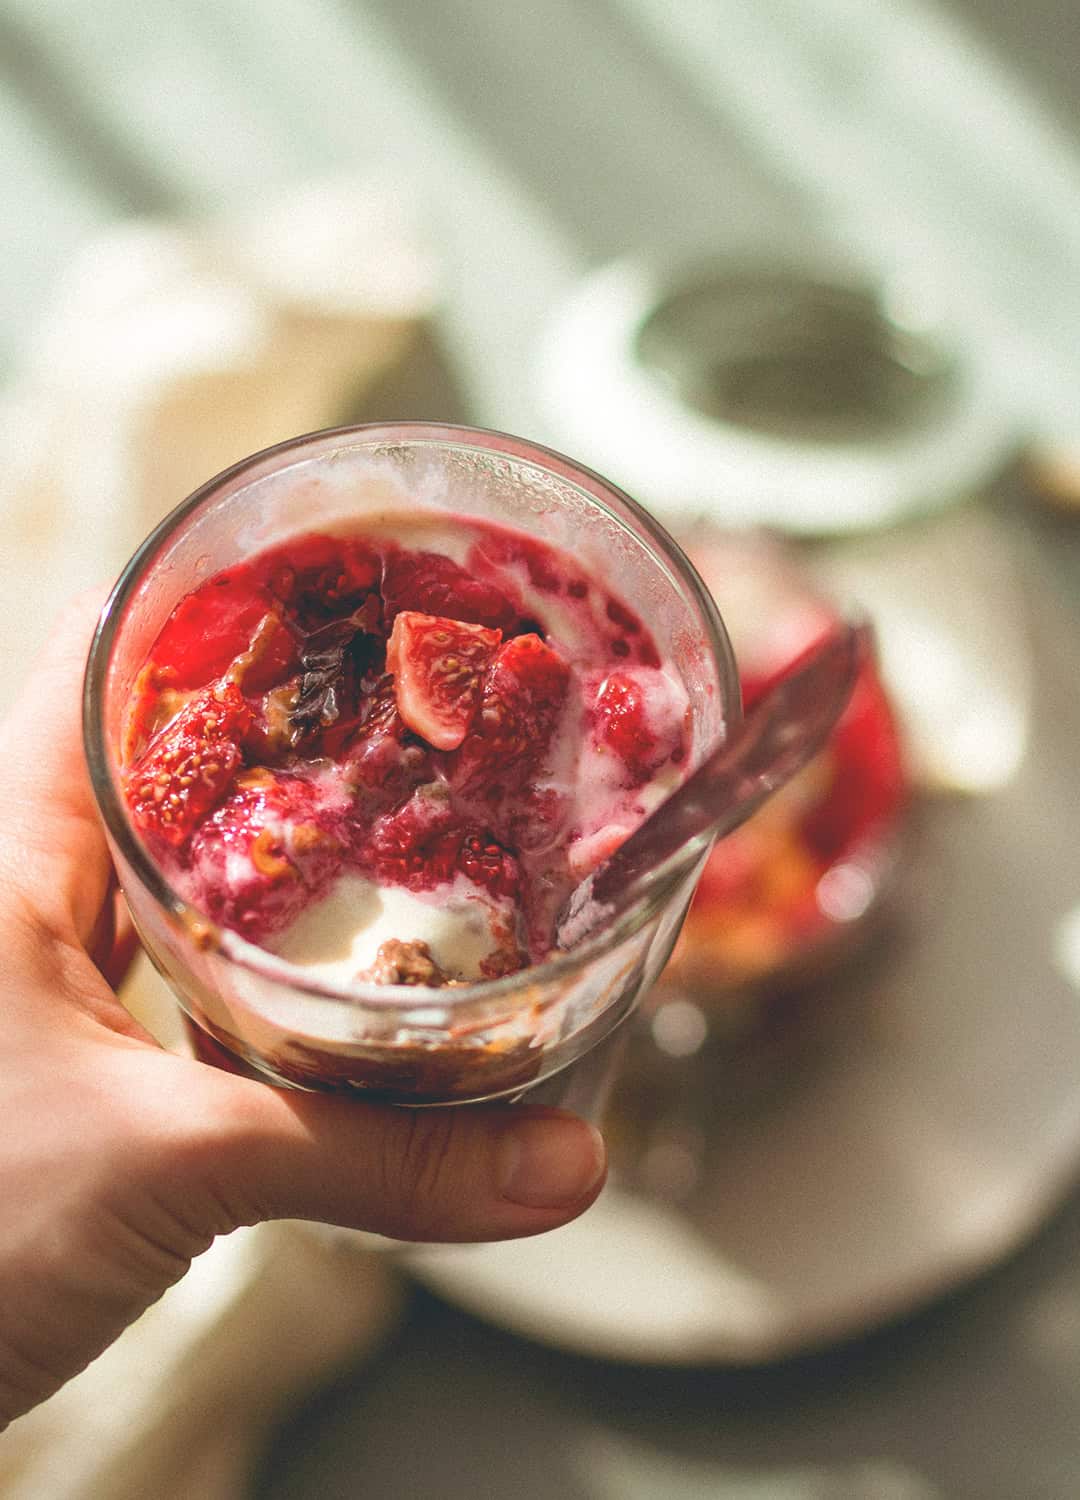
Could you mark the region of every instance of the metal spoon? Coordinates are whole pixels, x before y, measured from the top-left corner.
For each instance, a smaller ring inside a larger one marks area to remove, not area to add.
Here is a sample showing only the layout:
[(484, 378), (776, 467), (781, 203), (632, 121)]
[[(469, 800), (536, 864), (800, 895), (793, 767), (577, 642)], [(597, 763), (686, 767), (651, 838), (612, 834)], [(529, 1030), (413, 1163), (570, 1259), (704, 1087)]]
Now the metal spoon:
[(860, 669), (872, 646), (870, 625), (845, 623), (835, 629), (789, 674), (759, 700), (731, 739), (719, 746), (675, 792), (656, 808), (615, 853), (576, 887), (562, 907), (555, 927), (558, 948), (573, 948), (599, 927), (609, 924), (667, 878), (674, 855), (704, 852), (712, 839), (724, 837), (748, 819), (769, 796), (789, 781), (824, 745), (848, 703)]

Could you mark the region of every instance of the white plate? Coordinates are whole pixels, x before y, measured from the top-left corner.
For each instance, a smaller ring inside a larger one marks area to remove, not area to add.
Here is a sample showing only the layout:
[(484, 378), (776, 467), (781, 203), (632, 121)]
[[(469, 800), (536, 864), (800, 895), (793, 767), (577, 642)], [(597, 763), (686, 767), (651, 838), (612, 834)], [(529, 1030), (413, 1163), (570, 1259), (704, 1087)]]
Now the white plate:
[[(639, 358), (637, 342), (642, 323), (681, 278), (681, 270), (630, 257), (607, 265), (585, 278), (557, 312), (544, 339), (538, 369), (538, 395), (549, 441), (607, 475), (675, 527), (706, 516), (724, 526), (769, 525), (796, 534), (841, 533), (889, 523), (903, 516), (933, 510), (970, 491), (998, 469), (1017, 442), (1015, 414), (1005, 407), (987, 369), (960, 329), (947, 326), (938, 309), (920, 305), (910, 308), (911, 330), (939, 335), (956, 368), (953, 396), (936, 415), (877, 441), (834, 443), (780, 437), (711, 418), (687, 404)], [(883, 291), (883, 300), (901, 304), (909, 291)], [(723, 285), (724, 265), (713, 268), (715, 283)]]
[(717, 1154), (707, 1193), (707, 1224), (613, 1185), (584, 1219), (553, 1234), (512, 1244), (422, 1249), (412, 1253), (409, 1266), (422, 1281), (475, 1313), (534, 1339), (587, 1355), (642, 1362), (759, 1361), (790, 1354), (867, 1328), (904, 1312), (992, 1264), (1034, 1230), (1072, 1180), (1080, 1144), (1080, 1040), (1074, 1009), (1029, 993), (1009, 1013), (968, 1011), (968, 1035), (950, 1017), (940, 994), (927, 994), (886, 1015), (824, 1073), (765, 1117), (731, 1124)]
[(715, 1102), (725, 1083), (701, 1054), (683, 1064), (682, 1086), (667, 1091), (669, 1118), (656, 1120), (652, 1141), (704, 1141), (704, 1167), (689, 1213), (613, 1186), (580, 1222), (535, 1240), (491, 1246), (418, 1249), (408, 1262), (418, 1277), (454, 1302), (526, 1336), (587, 1355), (640, 1362), (763, 1361), (810, 1348), (894, 1318), (993, 1265), (1034, 1231), (1074, 1182), (1080, 1158), (1080, 801), (1076, 796), (1075, 747), (1080, 741), (1080, 701), (1072, 668), (1077, 628), (1050, 620), (1049, 591), (1041, 590), (1034, 715), (1038, 730), (1015, 780), (990, 798), (936, 804), (922, 817), (896, 897), (896, 932), (861, 970), (834, 984), (815, 1054), (754, 1110), (726, 1111)]

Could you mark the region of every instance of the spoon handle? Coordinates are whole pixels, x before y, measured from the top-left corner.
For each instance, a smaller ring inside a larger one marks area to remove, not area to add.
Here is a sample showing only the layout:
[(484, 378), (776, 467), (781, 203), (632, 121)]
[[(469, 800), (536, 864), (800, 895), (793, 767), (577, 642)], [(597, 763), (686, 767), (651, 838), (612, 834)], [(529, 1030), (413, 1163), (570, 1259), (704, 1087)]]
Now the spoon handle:
[(677, 852), (697, 842), (702, 852), (712, 839), (724, 837), (747, 820), (770, 795), (784, 785), (822, 749), (848, 703), (861, 667), (872, 648), (872, 627), (862, 622), (841, 624), (808, 652), (792, 671), (764, 695), (746, 717), (736, 734), (717, 748), (666, 801), (651, 814), (626, 841), (571, 894), (558, 923), (558, 944), (563, 948), (574, 946), (598, 925), (606, 923), (638, 901), (664, 873), (664, 865)]

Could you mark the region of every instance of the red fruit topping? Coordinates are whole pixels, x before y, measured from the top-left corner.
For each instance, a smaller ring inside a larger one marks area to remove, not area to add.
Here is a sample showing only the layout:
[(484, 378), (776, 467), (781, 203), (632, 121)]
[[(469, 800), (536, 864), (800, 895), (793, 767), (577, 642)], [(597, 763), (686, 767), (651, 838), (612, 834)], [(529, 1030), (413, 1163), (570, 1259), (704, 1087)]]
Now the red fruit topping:
[(326, 807), (315, 785), (301, 777), (274, 774), (261, 767), (239, 774), (228, 798), (204, 821), (191, 840), (188, 863), (209, 916), (256, 941), (290, 923), (312, 898), (325, 890), (340, 868), (346, 835), (341, 811)]
[(480, 697), (483, 676), (501, 642), (501, 631), (405, 609), (396, 615), (387, 648), (387, 668), (393, 675), (397, 708), (406, 725), (438, 750), (455, 750), (464, 740)]
[(470, 548), (466, 561), (470, 572), (477, 576), (489, 575), (494, 568), (518, 567), (524, 569), (531, 584), (542, 592), (556, 594), (561, 592), (565, 579), (563, 560), (545, 543), (522, 533), (495, 527), (485, 530), (482, 541)]
[(361, 701), (361, 721), (353, 729), (343, 753), (344, 777), (352, 786), (364, 789), (369, 810), (384, 809), (401, 801), (422, 781), (432, 779), (430, 759), (426, 748), (415, 740), (397, 710), (393, 679), (387, 674), (377, 682), (372, 692)]
[(418, 791), (403, 806), (376, 819), (363, 856), (376, 879), (423, 889), (453, 878), (457, 848), (453, 839), (455, 819), (447, 797), (431, 794), (426, 789)]
[(519, 788), (544, 758), (567, 694), (570, 675), (568, 665), (558, 653), (532, 633), (510, 639), (498, 649), (485, 678), (480, 705), (468, 735), (450, 760), (451, 781), (461, 791), (496, 801), (508, 790)]
[(134, 823), (139, 832), (177, 848), (184, 844), (202, 818), (223, 798), (242, 759), (240, 745), (253, 723), (253, 712), (234, 683), (223, 683), (197, 694), (153, 739), (126, 779), (125, 790)]
[(638, 679), (629, 673), (617, 669), (609, 674), (600, 687), (595, 706), (595, 736), (598, 743), (606, 746), (619, 756), (626, 766), (634, 785), (641, 785), (666, 756), (649, 727), (645, 695)]
[(500, 589), (471, 575), (446, 556), (428, 552), (407, 552), (394, 548), (387, 553), (383, 567), (382, 590), (386, 622), (390, 623), (401, 610), (409, 610), (485, 626), (508, 633), (516, 624), (520, 613)]
[(517, 898), (521, 885), (521, 873), (516, 859), (493, 839), (481, 832), (465, 832), (458, 856), (458, 866), (468, 879), (494, 896)]
[[(225, 571), (180, 602), (133, 690), (124, 743), (130, 813), (183, 893), (212, 918), (258, 942), (281, 932), (347, 868), (439, 898), (453, 880), (471, 897), (495, 900), (496, 951), (484, 963), (491, 978), (526, 963), (521, 936), (537, 958), (550, 946), (550, 909), (567, 877), (568, 846), (582, 841), (571, 745), (560, 736), (564, 718), (577, 734), (582, 710), (588, 715), (589, 757), (603, 750), (613, 771), (599, 789), (619, 806), (617, 785), (636, 786), (667, 757), (685, 753), (680, 706), (653, 692), (645, 662), (657, 656), (641, 619), (582, 573), (577, 562), (536, 539), (478, 521), (461, 525), (463, 564), (436, 551), (414, 551), (385, 539), (307, 534)], [(556, 599), (559, 628), (580, 630), (573, 660), (594, 655), (586, 700), (568, 662), (546, 640), (547, 602)], [(623, 837), (599, 807), (588, 837)], [(398, 976), (424, 954), (392, 954)], [(536, 620), (526, 612), (525, 598), (536, 603)]]
[(260, 580), (297, 620), (305, 631), (311, 631), (328, 620), (354, 611), (377, 586), (381, 567), (377, 554), (361, 539), (314, 534), (287, 542), (256, 561), (255, 569)]
[(430, 889), (461, 874), (496, 897), (517, 897), (521, 884), (520, 869), (515, 857), (479, 827), (458, 822), (447, 798), (419, 792), (400, 809), (377, 820), (365, 855), (375, 879), (419, 890)]
[[(155, 643), (154, 660), (157, 667), (172, 669), (171, 685), (183, 689), (203, 686), (221, 677), (237, 658), (249, 650), (265, 619), (277, 609), (273, 595), (259, 584), (251, 567), (242, 563), (211, 579), (180, 601)], [(284, 680), (293, 669), (297, 659), (296, 643), (290, 631), (283, 624), (262, 634), (259, 652), (244, 674), (244, 689), (259, 692)]]
[(598, 748), (612, 752), (625, 766), (627, 774), (626, 784), (635, 787), (642, 785), (666, 763), (681, 764), (686, 758), (689, 720), (687, 712), (669, 699), (669, 685), (659, 670), (646, 666), (616, 667), (601, 683), (592, 709), (594, 742)]

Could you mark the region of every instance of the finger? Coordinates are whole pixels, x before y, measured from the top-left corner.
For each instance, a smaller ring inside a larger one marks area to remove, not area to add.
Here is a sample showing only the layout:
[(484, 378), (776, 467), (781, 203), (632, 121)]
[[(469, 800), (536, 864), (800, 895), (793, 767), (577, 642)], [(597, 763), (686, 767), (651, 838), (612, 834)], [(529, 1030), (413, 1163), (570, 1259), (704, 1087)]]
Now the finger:
[(83, 670), (93, 631), (104, 599), (104, 589), (81, 596), (68, 607), (37, 661), (29, 669), (22, 691), (0, 728), (0, 761), (5, 769), (0, 791), (0, 876), (36, 918), (57, 933), (71, 932), (83, 944), (91, 939), (109, 888), (111, 869), (109, 854), (92, 795), (82, 749), (80, 704)]
[(214, 1102), (204, 1120), (211, 1126), (202, 1148), (190, 1158), (196, 1177), (217, 1203), (227, 1203), (237, 1224), (272, 1218), (307, 1218), (419, 1241), (479, 1241), (526, 1236), (554, 1228), (577, 1216), (595, 1199), (603, 1184), (606, 1166), (603, 1140), (593, 1126), (566, 1112), (530, 1106), (408, 1109), (284, 1091), (206, 1070), (204, 1081)]

